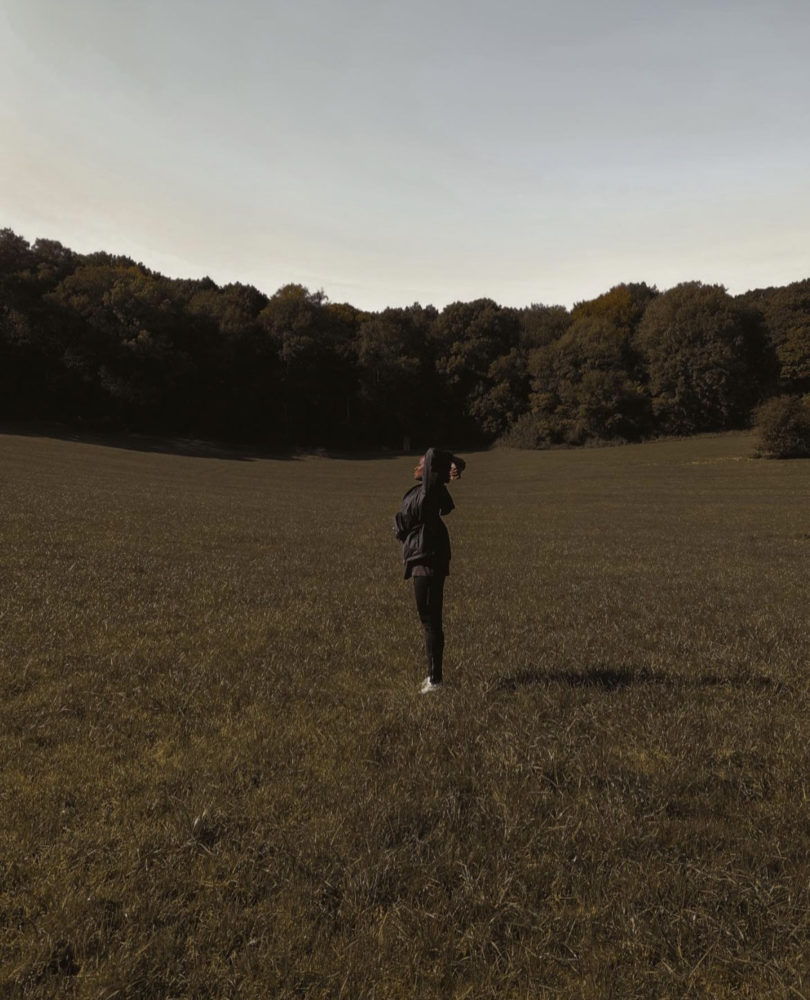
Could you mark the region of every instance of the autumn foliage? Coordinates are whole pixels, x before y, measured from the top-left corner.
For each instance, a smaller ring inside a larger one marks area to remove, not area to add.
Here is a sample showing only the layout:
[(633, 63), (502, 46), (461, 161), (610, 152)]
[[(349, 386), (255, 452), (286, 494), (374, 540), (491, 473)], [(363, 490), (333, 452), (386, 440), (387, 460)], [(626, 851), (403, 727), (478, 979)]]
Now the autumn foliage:
[(400, 448), (446, 438), (458, 444), (483, 444), (499, 439), (530, 448), (630, 440), (748, 427), (755, 407), (773, 395), (810, 392), (810, 280), (731, 297), (722, 286), (688, 282), (662, 292), (643, 283), (622, 284), (569, 310), (561, 306), (507, 307), (487, 298), (435, 307), (421, 304), (367, 312), (292, 283), (268, 296), (252, 286), (167, 278), (128, 258), (102, 253), (80, 255), (49, 239), (29, 243), (8, 229), (0, 231), (0, 420), (45, 419), (85, 428), (180, 434), (285, 447)]

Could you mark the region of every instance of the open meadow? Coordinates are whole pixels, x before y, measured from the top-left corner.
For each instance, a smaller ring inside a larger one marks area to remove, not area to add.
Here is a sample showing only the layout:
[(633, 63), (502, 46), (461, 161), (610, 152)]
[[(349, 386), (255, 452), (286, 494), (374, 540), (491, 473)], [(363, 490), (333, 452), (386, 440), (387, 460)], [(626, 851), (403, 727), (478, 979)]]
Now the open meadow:
[(414, 456), (256, 458), (203, 450), (158, 450), (6, 433), (0, 436), (0, 998), (17, 999), (344, 998), (348, 1000), (499, 1000), (673, 998), (810, 998), (810, 569), (810, 463), (753, 460), (754, 439), (745, 433), (583, 451), (467, 453), (468, 473), (450, 488), (458, 507), (447, 521), (455, 551), (445, 599), (445, 690), (421, 698), (422, 642), (410, 584), (405, 582), (390, 520), (411, 480)]

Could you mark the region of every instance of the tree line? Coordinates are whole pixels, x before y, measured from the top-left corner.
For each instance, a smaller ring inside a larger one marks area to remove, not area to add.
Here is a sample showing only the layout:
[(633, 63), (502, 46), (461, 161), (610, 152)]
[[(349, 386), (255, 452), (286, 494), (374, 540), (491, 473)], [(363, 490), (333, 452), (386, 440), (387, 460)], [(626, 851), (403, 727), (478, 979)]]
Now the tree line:
[(249, 285), (166, 278), (129, 258), (105, 253), (77, 254), (54, 240), (27, 241), (8, 229), (0, 230), (0, 419), (53, 420), (79, 427), (200, 436), (280, 447), (401, 448), (442, 440), (468, 446), (497, 440), (528, 447), (583, 444), (593, 441), (636, 441), (653, 436), (739, 428), (750, 424), (754, 407), (773, 396), (810, 393), (810, 280), (731, 297), (722, 286), (690, 281), (663, 292), (643, 283), (623, 284), (571, 308), (537, 304), (523, 308), (505, 307), (487, 298), (437, 308), (419, 305), (368, 312), (290, 283), (269, 296)]

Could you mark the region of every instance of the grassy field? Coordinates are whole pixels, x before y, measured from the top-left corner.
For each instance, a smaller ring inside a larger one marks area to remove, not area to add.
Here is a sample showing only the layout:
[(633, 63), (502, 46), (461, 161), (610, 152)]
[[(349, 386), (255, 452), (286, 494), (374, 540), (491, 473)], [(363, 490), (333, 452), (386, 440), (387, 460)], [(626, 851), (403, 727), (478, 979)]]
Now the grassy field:
[(413, 457), (242, 459), (200, 449), (191, 454), (0, 434), (0, 677), (0, 998), (345, 998), (349, 1000), (601, 998), (810, 998), (810, 683), (808, 631), (810, 463), (753, 460), (754, 441), (744, 434), (574, 452), (472, 453), (449, 520), (455, 559), (446, 592), (446, 690), (421, 698), (421, 635), (389, 523), (410, 480)]

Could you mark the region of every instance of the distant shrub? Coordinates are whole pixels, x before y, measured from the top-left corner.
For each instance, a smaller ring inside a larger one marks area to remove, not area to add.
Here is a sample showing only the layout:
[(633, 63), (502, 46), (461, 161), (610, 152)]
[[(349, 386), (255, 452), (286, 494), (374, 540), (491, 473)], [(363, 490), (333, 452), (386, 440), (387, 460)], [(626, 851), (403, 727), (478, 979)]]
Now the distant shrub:
[(580, 444), (583, 440), (577, 440), (571, 429), (564, 420), (552, 414), (541, 412), (531, 412), (521, 415), (509, 429), (498, 441), (499, 445), (523, 449), (546, 449), (554, 446)]
[(497, 445), (521, 449), (540, 450), (555, 448), (613, 445), (627, 443), (629, 439), (617, 436), (607, 438), (595, 433), (591, 424), (580, 415), (570, 416), (556, 412), (537, 411), (523, 414), (512, 425), (497, 441)]
[(760, 442), (759, 453), (767, 457), (782, 458), (810, 457), (810, 396), (779, 396), (768, 400), (755, 411), (754, 424), (759, 434)]

